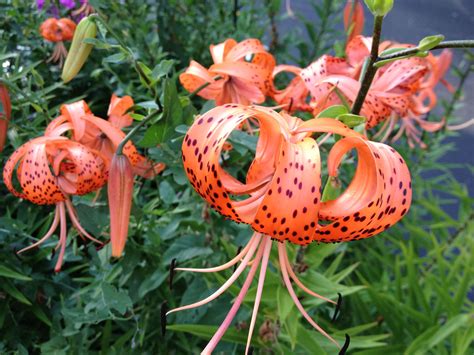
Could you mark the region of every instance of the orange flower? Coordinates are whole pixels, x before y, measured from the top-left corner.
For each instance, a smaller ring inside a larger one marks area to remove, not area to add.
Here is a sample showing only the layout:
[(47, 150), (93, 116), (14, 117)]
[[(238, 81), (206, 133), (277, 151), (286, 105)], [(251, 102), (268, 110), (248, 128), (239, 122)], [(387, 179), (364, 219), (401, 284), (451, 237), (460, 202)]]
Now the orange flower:
[(61, 106), (61, 115), (52, 121), (48, 126), (45, 133), (46, 136), (53, 136), (62, 135), (66, 132), (72, 131), (73, 139), (100, 153), (108, 161), (112, 163), (109, 173), (108, 198), (109, 202), (112, 249), (112, 254), (115, 258), (121, 256), (127, 237), (133, 189), (133, 182), (134, 174), (147, 178), (152, 178), (162, 172), (166, 167), (164, 163), (154, 164), (138, 153), (132, 142), (128, 140), (123, 149), (123, 155), (116, 155), (117, 148), (126, 135), (120, 128), (130, 126), (134, 120), (126, 113), (133, 105), (133, 99), (128, 96), (122, 98), (112, 95), (111, 101), (108, 111), (108, 121), (93, 115), (85, 102), (81, 101)]
[[(248, 39), (238, 43), (232, 39), (227, 39), (226, 41), (217, 45), (211, 45), (210, 50), (214, 63), (208, 70), (195, 61), (191, 61), (190, 66), (180, 76), (180, 81), (186, 90), (192, 93), (206, 83), (211, 83), (197, 93), (198, 95), (208, 100), (215, 100), (217, 105), (228, 103), (240, 103), (245, 104), (265, 102), (265, 96), (271, 89), (271, 77), (275, 62), (273, 56), (265, 50), (264, 46), (256, 39)], [(215, 80), (216, 76), (222, 79)]]
[(8, 128), (8, 124), (10, 120), (11, 116), (11, 104), (9, 94), (7, 89), (4, 85), (0, 85), (0, 152), (3, 151), (6, 140)]
[(46, 41), (55, 42), (67, 41), (72, 40), (76, 26), (75, 22), (70, 19), (66, 18), (57, 19), (55, 18), (49, 18), (43, 22), (40, 27), (40, 33)]
[[(216, 292), (202, 301), (174, 309), (167, 313), (194, 308), (212, 301), (229, 288), (244, 270), (255, 255), (249, 273), (228, 315), (203, 352), (207, 354), (212, 352), (230, 324), (245, 296), (259, 265), (261, 265), (254, 308), (247, 343), (248, 350), (257, 314), (273, 239), (280, 241), (278, 246), (280, 266), (284, 282), (299, 311), (316, 329), (338, 346), (337, 342), (330, 336), (306, 313), (294, 291), (291, 280), (309, 294), (336, 303), (313, 292), (303, 285), (292, 269), (286, 251), (286, 242), (305, 245), (314, 241), (327, 243), (357, 240), (373, 236), (389, 228), (405, 215), (411, 203), (411, 185), (409, 171), (402, 157), (391, 148), (381, 143), (372, 142), (335, 119), (319, 118), (304, 122), (297, 118), (262, 107), (247, 107), (234, 104), (217, 107), (204, 115), (191, 126), (183, 142), (183, 164), (192, 186), (212, 207), (227, 218), (251, 225), (255, 232), (249, 242), (235, 258), (222, 266), (206, 269), (175, 269), (203, 272), (219, 271), (240, 263), (231, 278)], [(220, 165), (220, 155), (226, 140), (234, 129), (250, 117), (259, 121), (260, 132), (256, 155), (248, 171), (245, 184), (240, 182), (225, 171)], [(314, 133), (332, 133), (344, 136), (333, 147), (328, 157), (328, 171), (330, 176), (335, 177), (343, 156), (354, 148), (358, 154), (356, 173), (347, 188), (336, 200), (321, 202), (321, 160), (317, 141), (310, 136)], [(239, 199), (231, 198), (240, 195)]]
[[(93, 115), (85, 101), (79, 101), (61, 106), (61, 115), (52, 121), (46, 129), (45, 135), (58, 134), (60, 135), (67, 131), (72, 130), (74, 140), (83, 144), (90, 148), (98, 150), (110, 161), (120, 143), (126, 134), (119, 128), (130, 125), (131, 117), (125, 113), (133, 104), (133, 100), (128, 96), (121, 98), (112, 95), (111, 104), (109, 107), (109, 121), (103, 119)], [(125, 146), (123, 152), (129, 159), (133, 167), (135, 174), (142, 176), (146, 178), (151, 178), (164, 170), (165, 166), (163, 163), (151, 164), (146, 158), (139, 154), (132, 142), (128, 142)]]
[(60, 62), (60, 66), (62, 66), (63, 62), (67, 55), (67, 50), (63, 42), (68, 41), (72, 39), (76, 28), (76, 24), (71, 19), (65, 18), (58, 19), (54, 18), (49, 18), (41, 24), (39, 30), (41, 35), (45, 40), (56, 43), (52, 56), (48, 60), (47, 62)]
[[(56, 249), (60, 248), (59, 256), (54, 271), (60, 271), (67, 242), (66, 210), (74, 226), (80, 235), (100, 244), (100, 242), (88, 234), (81, 225), (69, 197), (71, 195), (83, 195), (99, 189), (105, 184), (107, 176), (107, 161), (97, 152), (89, 149), (80, 143), (74, 142), (64, 137), (39, 137), (28, 142), (20, 147), (14, 152), (5, 165), (3, 172), (3, 177), (6, 187), (15, 195), (38, 205), (56, 204), (55, 217), (51, 226), (46, 235), (32, 245), (19, 251), (23, 252), (37, 246), (50, 238), (59, 225), (60, 229), (60, 236)], [(17, 190), (13, 185), (14, 179), (18, 181), (21, 189)]]
[(132, 167), (129, 160), (126, 155), (121, 155), (114, 154), (109, 172), (108, 191), (108, 196), (110, 215), (110, 236), (112, 248), (112, 257), (121, 257), (127, 238), (130, 214), (132, 203), (134, 177)]
[(362, 4), (359, 0), (348, 0), (344, 9), (344, 28), (348, 36), (348, 43), (356, 36), (362, 34), (364, 26), (364, 12)]
[[(436, 105), (436, 96), (434, 92), (434, 88), (442, 78), (449, 67), (451, 59), (451, 53), (445, 49), (438, 58), (430, 53), (426, 58), (413, 57), (392, 62), (380, 68), (377, 72), (362, 108), (362, 115), (367, 117), (367, 128), (373, 128), (384, 120), (386, 123), (378, 135), (384, 134), (383, 142), (393, 130), (396, 120), (400, 119), (401, 127), (394, 139), (399, 138), (402, 133), (406, 132), (410, 146), (414, 146), (415, 142), (424, 146), (419, 137), (419, 131), (414, 127), (415, 122), (422, 128), (429, 131), (439, 130), (445, 122), (433, 123), (424, 120), (420, 117), (430, 111)], [(335, 88), (342, 93), (350, 104), (354, 102), (360, 87), (360, 76), (362, 67), (365, 60), (369, 55), (372, 42), (371, 38), (356, 35), (348, 44), (346, 50), (347, 61), (341, 62), (339, 68), (329, 68), (326, 62), (335, 58), (324, 56), (301, 71), (301, 77), (309, 90), (315, 105), (315, 114), (332, 105), (341, 103), (339, 96), (334, 92)], [(408, 48), (412, 45), (395, 43), (386, 41), (380, 44), (379, 51), (391, 48)], [(425, 99), (429, 99), (428, 103), (424, 105)]]

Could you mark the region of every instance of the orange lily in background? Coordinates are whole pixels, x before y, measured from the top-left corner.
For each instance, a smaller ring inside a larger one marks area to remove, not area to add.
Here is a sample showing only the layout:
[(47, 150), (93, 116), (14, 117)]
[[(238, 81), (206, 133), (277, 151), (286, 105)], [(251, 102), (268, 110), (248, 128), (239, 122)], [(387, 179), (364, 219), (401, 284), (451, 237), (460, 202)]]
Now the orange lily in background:
[(164, 163), (154, 164), (143, 156), (139, 154), (132, 142), (128, 141), (123, 149), (123, 155), (116, 155), (117, 148), (124, 138), (126, 134), (120, 129), (131, 125), (133, 121), (132, 117), (127, 113), (134, 103), (130, 96), (119, 98), (113, 94), (108, 111), (108, 121), (93, 115), (85, 101), (79, 101), (61, 106), (61, 115), (52, 121), (46, 129), (45, 135), (50, 136), (60, 135), (72, 130), (73, 139), (98, 152), (110, 163), (108, 194), (109, 208), (111, 221), (110, 226), (110, 236), (112, 247), (112, 256), (120, 257), (124, 248), (127, 237), (132, 201), (134, 175), (139, 175), (145, 178), (152, 178), (161, 173), (166, 167)]
[(275, 67), (272, 75), (273, 83), (275, 82), (275, 78), (278, 74), (286, 72), (294, 75), (287, 87), (281, 90), (276, 88), (274, 84), (270, 95), (275, 102), (280, 105), (285, 105), (285, 110), (289, 112), (300, 111), (312, 111), (312, 106), (308, 103), (309, 99), (309, 91), (300, 75), (302, 69), (296, 66), (290, 65), (279, 65)]
[(11, 104), (9, 95), (8, 90), (5, 86), (0, 84), (0, 152), (2, 152), (4, 148), (7, 136), (8, 126), (11, 116)]
[[(420, 133), (415, 127), (414, 122), (422, 128), (431, 132), (438, 130), (444, 125), (444, 121), (437, 123), (425, 121), (421, 116), (429, 112), (436, 104), (435, 86), (441, 81), (451, 62), (451, 54), (450, 50), (445, 50), (437, 57), (429, 53), (426, 58), (413, 57), (400, 60), (387, 64), (378, 70), (375, 77), (361, 111), (367, 118), (366, 128), (372, 128), (384, 121), (384, 125), (375, 137), (379, 137), (383, 134), (382, 141), (386, 140), (392, 132), (396, 122), (400, 119), (400, 129), (394, 139), (398, 139), (403, 133), (407, 134), (408, 144), (412, 147), (417, 143), (424, 148), (424, 144), (419, 137)], [(359, 90), (361, 69), (365, 59), (369, 56), (372, 39), (367, 37), (356, 36), (348, 44), (346, 50), (347, 61), (340, 65), (346, 65), (345, 73), (337, 70), (320, 71), (321, 63), (327, 60), (324, 56), (301, 71), (301, 75), (310, 92), (315, 105), (314, 114), (319, 113), (324, 109), (335, 104), (341, 104), (340, 97), (333, 91), (337, 89), (344, 96), (349, 104), (353, 103)], [(408, 48), (412, 45), (401, 44), (386, 41), (381, 43), (379, 51), (391, 48)], [(425, 99), (429, 99), (428, 103), (424, 105)]]
[[(195, 308), (212, 301), (228, 289), (243, 272), (253, 259), (248, 275), (231, 309), (202, 354), (210, 354), (215, 348), (235, 316), (248, 290), (259, 265), (260, 273), (246, 347), (247, 353), (255, 324), (273, 239), (279, 241), (278, 248), (280, 267), (283, 280), (295, 304), (304, 317), (322, 334), (339, 347), (341, 346), (315, 322), (303, 308), (293, 288), (291, 280), (308, 294), (335, 304), (335, 302), (308, 289), (297, 277), (291, 266), (286, 250), (286, 242), (305, 246), (312, 242), (343, 242), (371, 237), (387, 229), (401, 219), (408, 211), (411, 201), (411, 184), (409, 171), (402, 157), (392, 148), (384, 144), (369, 141), (337, 120), (326, 118), (313, 119), (306, 121), (262, 107), (228, 104), (213, 109), (196, 120), (185, 136), (182, 148), (184, 169), (193, 187), (217, 212), (237, 222), (249, 224), (255, 231), (249, 242), (235, 258), (221, 266), (205, 269), (175, 268), (181, 270), (201, 272), (218, 272), (240, 263), (231, 277), (213, 294), (201, 301), (171, 310), (168, 314), (182, 310)], [(226, 140), (234, 129), (250, 118), (259, 120), (260, 132), (255, 157), (248, 171), (245, 184), (239, 181), (224, 170), (220, 164), (220, 155)], [(336, 177), (338, 168), (344, 155), (355, 148), (358, 154), (356, 173), (347, 188), (336, 200), (321, 202), (321, 160), (317, 141), (310, 136), (314, 133), (333, 133), (343, 136), (333, 147), (328, 158), (328, 172), (330, 177)], [(230, 197), (238, 195), (243, 198), (235, 200)]]
[(348, 36), (347, 42), (349, 42), (355, 37), (362, 34), (364, 26), (364, 12), (362, 4), (359, 0), (347, 0), (346, 6), (345, 6), (343, 14), (344, 28)]
[[(217, 45), (211, 45), (210, 50), (214, 63), (207, 69), (193, 59), (185, 72), (180, 75), (180, 82), (188, 92), (200, 91), (196, 94), (208, 100), (215, 100), (217, 105), (228, 103), (238, 103), (245, 104), (265, 102), (265, 96), (271, 91), (271, 80), (272, 72), (275, 66), (275, 61), (272, 55), (268, 53), (259, 40), (255, 39), (248, 39), (238, 43), (231, 38)], [(199, 89), (208, 82), (206, 87)]]
[[(45, 135), (58, 134), (52, 132), (59, 132), (60, 135), (67, 131), (73, 130), (73, 139), (83, 144), (92, 149), (98, 150), (110, 161), (120, 143), (126, 134), (119, 129), (128, 126), (132, 123), (131, 118), (126, 112), (133, 104), (133, 100), (128, 96), (121, 98), (112, 95), (111, 103), (108, 110), (109, 116), (108, 121), (93, 115), (85, 101), (83, 100), (61, 106), (61, 115), (52, 121), (46, 128)], [(166, 166), (162, 163), (152, 164), (146, 158), (139, 154), (132, 142), (128, 142), (124, 148), (124, 153), (129, 159), (134, 169), (134, 173), (146, 178), (151, 178), (162, 172)]]
[(68, 52), (64, 44), (64, 41), (70, 41), (73, 37), (76, 26), (75, 22), (70, 19), (66, 18), (57, 19), (55, 18), (49, 18), (41, 24), (39, 30), (41, 35), (45, 40), (56, 43), (52, 56), (46, 62), (59, 62), (60, 67), (62, 67), (64, 59), (66, 58)]
[[(35, 247), (48, 240), (59, 226), (60, 230), (59, 240), (56, 249), (60, 249), (55, 268), (56, 272), (60, 271), (63, 262), (67, 240), (67, 230), (66, 211), (80, 236), (87, 238), (97, 243), (103, 244), (87, 233), (80, 223), (70, 198), (71, 195), (83, 195), (97, 190), (103, 186), (107, 179), (107, 160), (102, 157), (100, 153), (90, 149), (79, 143), (70, 140), (64, 137), (39, 137), (28, 142), (18, 148), (6, 162), (3, 172), (3, 178), (6, 186), (12, 193), (18, 197), (39, 205), (47, 205), (56, 204), (56, 209), (54, 219), (50, 228), (45, 235), (32, 245), (19, 251), (20, 253)], [(14, 186), (14, 180), (18, 180), (21, 189), (17, 190)]]

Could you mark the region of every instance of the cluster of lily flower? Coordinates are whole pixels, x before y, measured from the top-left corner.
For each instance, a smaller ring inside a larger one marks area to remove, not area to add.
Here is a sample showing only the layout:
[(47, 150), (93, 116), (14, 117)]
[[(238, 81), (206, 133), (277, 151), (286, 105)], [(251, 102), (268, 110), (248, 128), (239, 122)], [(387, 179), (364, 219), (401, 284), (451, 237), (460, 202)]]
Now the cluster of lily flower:
[[(259, 104), (270, 98), (289, 112), (306, 111), (316, 116), (325, 109), (333, 105), (340, 104), (353, 105), (361, 85), (360, 81), (365, 61), (370, 55), (373, 38), (362, 36), (364, 17), (362, 3), (349, 1), (344, 12), (344, 22), (346, 30), (350, 32), (347, 42), (344, 59), (325, 54), (305, 68), (301, 68), (291, 65), (276, 65), (275, 60), (258, 40), (250, 39), (237, 43), (231, 39), (210, 48), (214, 64), (207, 69), (195, 61), (191, 61), (189, 68), (180, 76), (181, 82), (188, 91), (193, 92), (206, 83), (211, 83), (199, 92), (200, 97), (210, 100), (215, 100), (217, 105), (226, 103)], [(432, 110), (436, 104), (437, 99), (434, 89), (440, 81), (452, 92), (453, 88), (443, 78), (451, 63), (452, 54), (449, 50), (445, 50), (438, 56), (429, 53), (424, 57), (412, 57), (386, 64), (378, 70), (361, 110), (361, 114), (366, 117), (366, 128), (371, 129), (384, 122), (375, 136), (382, 142), (387, 140), (399, 121), (401, 127), (393, 138), (394, 142), (406, 133), (408, 144), (413, 148), (416, 144), (425, 147), (416, 124), (422, 129), (433, 132), (442, 128), (445, 122), (429, 122), (421, 117)], [(285, 72), (295, 76), (286, 88), (278, 89), (274, 83), (276, 76)], [(383, 41), (379, 47), (379, 53), (389, 49), (401, 49), (415, 47), (410, 44), (403, 44), (391, 41)]]
[(127, 113), (134, 103), (130, 96), (119, 98), (113, 94), (108, 112), (108, 121), (93, 115), (86, 103), (81, 101), (61, 106), (61, 115), (56, 118), (47, 126), (43, 136), (31, 140), (21, 146), (13, 153), (4, 166), (3, 177), (6, 186), (14, 195), (39, 205), (56, 205), (55, 215), (51, 226), (45, 235), (33, 244), (19, 251), (20, 253), (35, 247), (49, 239), (60, 226), (59, 241), (55, 249), (60, 249), (55, 269), (58, 273), (61, 268), (67, 243), (67, 229), (66, 212), (80, 236), (91, 240), (101, 245), (103, 244), (88, 233), (81, 225), (71, 200), (72, 196), (84, 195), (99, 190), (108, 182), (108, 191), (111, 225), (112, 254), (117, 257), (121, 255), (125, 244), (128, 228), (134, 175), (150, 178), (161, 172), (165, 167), (163, 163), (153, 164), (138, 153), (131, 141), (127, 142), (123, 148), (123, 154), (116, 153), (117, 148), (126, 135), (121, 129), (132, 124), (132, 119)]
[[(336, 119), (317, 116), (334, 104), (353, 104), (360, 87), (359, 80), (372, 43), (371, 38), (361, 36), (363, 15), (360, 3), (349, 1), (345, 13), (345, 26), (352, 31), (346, 47), (346, 58), (337, 58), (325, 55), (304, 69), (288, 65), (277, 66), (274, 58), (257, 39), (248, 39), (238, 43), (231, 39), (210, 48), (214, 64), (208, 69), (193, 60), (180, 78), (182, 85), (189, 91), (216, 102), (217, 107), (196, 118), (184, 139), (182, 149), (184, 169), (193, 187), (216, 211), (238, 223), (250, 224), (254, 232), (247, 245), (230, 261), (218, 267), (201, 269), (172, 267), (172, 271), (218, 272), (237, 265), (231, 277), (213, 294), (201, 301), (171, 310), (166, 314), (198, 307), (215, 299), (228, 289), (246, 269), (251, 267), (228, 315), (202, 353), (208, 354), (213, 351), (231, 323), (245, 297), (259, 266), (260, 272), (246, 348), (248, 353), (255, 325), (273, 240), (278, 241), (279, 264), (283, 280), (298, 309), (311, 325), (340, 348), (339, 343), (317, 324), (304, 309), (293, 288), (292, 281), (306, 293), (332, 303), (336, 302), (312, 291), (301, 282), (292, 268), (286, 249), (286, 242), (305, 246), (312, 242), (343, 242), (372, 237), (397, 223), (407, 212), (411, 203), (411, 183), (409, 171), (402, 157), (392, 148), (381, 142), (373, 142)], [(24, 251), (46, 241), (60, 224), (59, 255), (55, 270), (60, 270), (67, 242), (66, 213), (81, 236), (100, 243), (81, 227), (70, 198), (99, 190), (108, 182), (111, 223), (112, 254), (120, 257), (127, 237), (134, 174), (149, 178), (162, 171), (164, 165), (151, 163), (138, 153), (130, 140), (119, 150), (125, 135), (121, 129), (132, 124), (132, 119), (127, 113), (134, 103), (130, 97), (119, 98), (112, 96), (108, 121), (94, 116), (83, 100), (61, 107), (61, 115), (49, 124), (43, 136), (30, 141), (16, 150), (4, 166), (4, 180), (9, 190), (17, 196), (37, 204), (56, 204), (55, 218), (47, 234)], [(409, 145), (422, 144), (415, 123), (432, 132), (444, 124), (424, 121), (421, 116), (431, 110), (436, 102), (435, 88), (449, 66), (451, 54), (445, 50), (441, 55), (403, 59), (386, 65), (378, 71), (362, 109), (362, 115), (366, 117), (366, 129), (385, 121), (378, 135), (385, 142), (399, 119), (401, 127), (395, 138), (406, 132)], [(221, 167), (221, 152), (229, 147), (226, 141), (233, 130), (245, 126), (259, 129), (256, 153), (243, 184)], [(335, 178), (345, 154), (355, 149), (358, 156), (355, 174), (346, 190), (332, 201), (322, 201), (322, 166), (319, 147), (326, 138), (312, 136), (316, 133), (341, 136), (332, 147), (327, 160), (329, 178)], [(41, 31), (47, 40), (59, 42), (69, 39), (73, 27), (67, 20), (46, 21)], [(279, 90), (274, 85), (274, 78), (283, 71), (296, 75), (286, 88)], [(270, 107), (252, 106), (263, 102), (270, 97), (283, 109), (279, 113)], [(294, 111), (307, 111), (318, 117), (305, 121), (291, 115)], [(384, 41), (378, 50), (411, 46)], [(61, 48), (57, 55), (65, 54)], [(15, 177), (19, 184), (14, 188)]]
[[(279, 265), (283, 280), (297, 308), (313, 327), (345, 352), (348, 345), (348, 336), (343, 347), (314, 321), (304, 309), (292, 285), (292, 281), (308, 294), (335, 304), (339, 303), (313, 292), (301, 282), (292, 267), (286, 251), (286, 242), (305, 246), (312, 242), (343, 242), (372, 237), (394, 225), (406, 214), (411, 203), (411, 180), (409, 171), (402, 157), (392, 148), (384, 144), (399, 120), (400, 129), (393, 139), (397, 140), (405, 131), (410, 146), (423, 145), (414, 122), (427, 131), (439, 130), (445, 122), (434, 123), (423, 120), (421, 116), (429, 112), (436, 103), (435, 87), (448, 69), (452, 53), (444, 51), (437, 57), (430, 54), (423, 58), (415, 57), (388, 63), (378, 71), (362, 107), (362, 115), (366, 117), (365, 128), (369, 129), (385, 122), (376, 136), (382, 141), (374, 143), (336, 119), (324, 117), (324, 110), (333, 105), (353, 105), (360, 88), (360, 79), (364, 63), (370, 54), (373, 39), (362, 36), (363, 10), (359, 2), (348, 1), (345, 11), (345, 26), (351, 33), (347, 42), (345, 59), (324, 55), (306, 68), (284, 65), (277, 66), (274, 58), (257, 39), (248, 39), (238, 43), (232, 39), (209, 47), (214, 65), (206, 68), (194, 60), (180, 76), (181, 83), (188, 90), (208, 100), (215, 100), (217, 107), (197, 118), (185, 136), (182, 149), (184, 169), (193, 187), (217, 212), (236, 222), (249, 224), (255, 232), (246, 246), (230, 261), (218, 267), (204, 268), (176, 268), (174, 264), (171, 271), (216, 272), (235, 267), (233, 274), (216, 292), (201, 301), (169, 310), (166, 314), (198, 307), (214, 300), (229, 288), (246, 268), (250, 268), (244, 283), (228, 314), (202, 353), (211, 354), (232, 322), (247, 293), (259, 266), (260, 270), (256, 295), (247, 339), (246, 354), (249, 350), (261, 298), (273, 240), (278, 242)], [(233, 129), (252, 129), (252, 124), (259, 131), (256, 152), (244, 184), (232, 176), (219, 164), (226, 142)], [(329, 178), (334, 178), (345, 155), (355, 148), (358, 156), (355, 175), (346, 190), (333, 200), (322, 201), (322, 166), (319, 148), (331, 134), (340, 136), (330, 151), (327, 164)], [(275, 88), (274, 78), (283, 71), (296, 75), (285, 89)], [(278, 113), (273, 108), (252, 105), (262, 103), (269, 97), (283, 109)], [(296, 111), (310, 111), (316, 117), (305, 121), (291, 115)], [(379, 51), (391, 48), (407, 48), (412, 46), (391, 42), (382, 42)], [(327, 135), (313, 138), (314, 133)]]

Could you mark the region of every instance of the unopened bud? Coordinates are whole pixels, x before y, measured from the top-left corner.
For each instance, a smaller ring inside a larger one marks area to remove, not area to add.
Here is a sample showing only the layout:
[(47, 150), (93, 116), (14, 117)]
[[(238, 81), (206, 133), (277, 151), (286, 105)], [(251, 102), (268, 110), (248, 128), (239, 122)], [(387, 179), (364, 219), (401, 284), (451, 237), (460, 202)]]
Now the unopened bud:
[(78, 73), (87, 59), (92, 49), (93, 45), (85, 42), (83, 40), (95, 38), (97, 33), (97, 26), (94, 19), (90, 17), (85, 17), (78, 24), (72, 40), (71, 46), (64, 65), (61, 77), (64, 82), (66, 83), (73, 79)]
[(108, 189), (108, 197), (110, 216), (110, 234), (112, 250), (112, 257), (121, 257), (127, 239), (130, 215), (132, 203), (134, 174), (132, 166), (127, 156), (122, 154), (118, 155), (114, 153), (109, 170)]
[(374, 16), (386, 16), (388, 12), (392, 9), (394, 1), (395, 0), (364, 0), (367, 6)]

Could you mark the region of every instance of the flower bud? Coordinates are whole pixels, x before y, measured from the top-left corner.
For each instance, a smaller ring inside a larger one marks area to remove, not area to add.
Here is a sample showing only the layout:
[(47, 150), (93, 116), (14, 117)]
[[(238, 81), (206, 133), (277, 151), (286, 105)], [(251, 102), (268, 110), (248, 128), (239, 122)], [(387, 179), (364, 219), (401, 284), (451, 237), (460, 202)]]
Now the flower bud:
[(93, 18), (89, 17), (85, 17), (78, 24), (72, 40), (71, 46), (64, 65), (61, 77), (64, 82), (66, 83), (73, 79), (81, 69), (88, 57), (92, 49), (93, 45), (89, 43), (84, 42), (85, 39), (92, 39), (96, 37), (97, 31), (97, 26)]
[(374, 16), (386, 16), (388, 12), (392, 9), (394, 0), (364, 0), (367, 6)]
[(110, 234), (112, 249), (112, 257), (121, 257), (127, 239), (130, 215), (132, 203), (133, 187), (134, 174), (132, 166), (127, 156), (122, 154), (118, 155), (114, 153), (109, 170), (108, 191), (108, 197), (110, 216)]
[(8, 126), (9, 121), (11, 116), (11, 104), (9, 94), (7, 89), (4, 85), (0, 85), (0, 152), (2, 152), (5, 144), (7, 134)]

